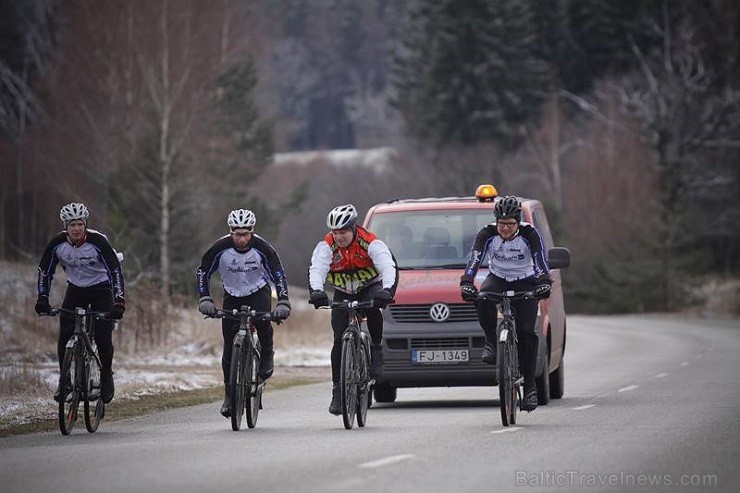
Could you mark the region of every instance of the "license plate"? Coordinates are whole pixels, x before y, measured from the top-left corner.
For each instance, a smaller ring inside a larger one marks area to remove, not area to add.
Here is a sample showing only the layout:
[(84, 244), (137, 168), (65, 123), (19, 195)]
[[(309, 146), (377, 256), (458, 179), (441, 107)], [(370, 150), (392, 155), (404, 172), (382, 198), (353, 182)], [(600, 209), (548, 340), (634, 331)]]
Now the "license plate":
[(413, 363), (432, 364), (445, 364), (467, 362), (469, 359), (469, 353), (467, 349), (449, 349), (433, 350), (411, 349), (411, 359)]

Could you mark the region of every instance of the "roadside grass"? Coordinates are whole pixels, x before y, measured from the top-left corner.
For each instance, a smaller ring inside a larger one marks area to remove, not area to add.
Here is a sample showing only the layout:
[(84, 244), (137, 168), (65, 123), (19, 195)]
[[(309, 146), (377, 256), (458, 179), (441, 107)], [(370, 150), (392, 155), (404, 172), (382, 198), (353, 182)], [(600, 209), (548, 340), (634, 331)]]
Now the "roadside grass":
[[(175, 296), (173, 305), (165, 306), (152, 294), (152, 285), (127, 285), (127, 311), (114, 333), (114, 369), (135, 369), (136, 379), (117, 382), (117, 395), (106, 413), (106, 420), (116, 420), (169, 408), (199, 404), (222, 399), (223, 387), (207, 383), (194, 390), (189, 379), (194, 366), (218, 376), (223, 342), (220, 320), (203, 318), (197, 310), (196, 301)], [(58, 373), (56, 352), (59, 318), (39, 317), (34, 312), (36, 297), (36, 266), (32, 264), (0, 261), (0, 294), (5, 302), (0, 305), (0, 435), (56, 430), (56, 407), (51, 398)], [(332, 340), (329, 312), (315, 310), (306, 303), (304, 290), (292, 288), (293, 311), (290, 318), (280, 325), (275, 325), (275, 349), (280, 357), (296, 354), (304, 358), (326, 354), (327, 363)], [(270, 381), (267, 390), (329, 379), (329, 369), (310, 366), (303, 368), (300, 360), (280, 369)], [(60, 306), (65, 290), (66, 276), (58, 271), (53, 283), (50, 301), (53, 306)], [(172, 382), (153, 384), (145, 377), (150, 372), (172, 374)]]
[[(114, 422), (144, 416), (169, 409), (192, 406), (214, 402), (219, 402), (223, 397), (223, 386), (217, 386), (185, 391), (177, 391), (131, 397), (117, 398), (107, 405), (104, 420), (100, 427), (104, 427), (106, 422)], [(56, 407), (49, 406), (49, 418), (22, 423), (4, 423), (0, 416), (0, 438), (21, 434), (36, 433), (58, 431), (58, 422), (56, 414)], [(303, 385), (325, 381), (330, 377), (327, 369), (325, 378), (319, 375), (298, 375), (294, 374), (282, 375), (277, 374), (270, 379), (265, 389), (265, 393), (298, 385)], [(80, 405), (77, 427), (84, 431), (82, 409)], [(215, 406), (213, 412), (218, 412)]]

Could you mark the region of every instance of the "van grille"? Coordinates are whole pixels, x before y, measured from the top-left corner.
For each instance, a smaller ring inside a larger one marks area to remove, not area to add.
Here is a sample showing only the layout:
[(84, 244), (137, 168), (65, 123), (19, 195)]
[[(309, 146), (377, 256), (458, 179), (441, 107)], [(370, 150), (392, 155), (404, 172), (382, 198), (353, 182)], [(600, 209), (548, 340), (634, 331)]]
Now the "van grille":
[(441, 338), (412, 338), (410, 342), (411, 348), (418, 349), (440, 349), (463, 348), (468, 349), (470, 341), (468, 337), (443, 337)]
[[(390, 305), (390, 313), (394, 321), (398, 323), (427, 323), (431, 322), (438, 323), (431, 318), (430, 311), (432, 304), (409, 305), (394, 305)], [(459, 304), (448, 304), (450, 311), (450, 317), (443, 323), (452, 322), (472, 322), (477, 321), (477, 316), (474, 304), (466, 303), (461, 303)]]

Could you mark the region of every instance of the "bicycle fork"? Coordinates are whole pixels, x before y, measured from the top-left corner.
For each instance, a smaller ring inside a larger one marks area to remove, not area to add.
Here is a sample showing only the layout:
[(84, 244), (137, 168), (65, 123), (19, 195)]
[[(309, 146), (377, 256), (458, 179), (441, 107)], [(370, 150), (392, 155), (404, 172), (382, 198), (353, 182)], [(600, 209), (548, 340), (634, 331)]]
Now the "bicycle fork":
[(523, 375), (522, 377), (519, 370), (516, 334), (515, 330), (511, 330), (511, 326), (507, 324), (500, 324), (499, 342), (509, 347), (509, 353), (513, 362), (512, 366), (516, 377), (512, 383), (515, 386), (518, 398), (522, 399), (521, 391), (521, 387), (523, 383)]
[[(235, 339), (235, 345), (238, 345), (245, 349), (242, 353), (244, 360), (241, 365), (245, 366), (249, 358), (247, 357), (250, 351), (252, 358), (256, 363), (256, 372), (252, 374), (252, 368), (247, 368), (245, 373), (248, 373), (248, 384), (244, 382), (246, 389), (252, 397), (256, 397), (267, 383), (259, 378), (259, 369), (261, 361), (261, 356), (257, 346), (256, 337), (254, 333), (246, 328), (240, 328)], [(259, 409), (262, 409), (262, 399), (260, 399), (259, 405)]]
[(355, 373), (354, 377), (360, 391), (364, 392), (367, 387), (371, 386), (375, 382), (369, 376), (370, 365), (371, 365), (368, 335), (358, 327), (354, 326), (352, 333), (345, 333), (344, 338), (347, 339), (351, 336), (354, 340), (355, 360), (362, 363), (355, 368)]

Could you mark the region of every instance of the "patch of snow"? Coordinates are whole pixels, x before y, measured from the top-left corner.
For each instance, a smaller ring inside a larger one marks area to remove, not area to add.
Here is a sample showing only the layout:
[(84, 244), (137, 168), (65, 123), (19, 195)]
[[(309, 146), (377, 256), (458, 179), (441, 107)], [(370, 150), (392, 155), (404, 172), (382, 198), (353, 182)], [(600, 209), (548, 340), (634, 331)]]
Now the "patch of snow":
[(351, 149), (329, 150), (307, 151), (278, 153), (274, 155), (274, 164), (278, 166), (293, 165), (305, 165), (312, 162), (321, 160), (329, 162), (332, 166), (340, 168), (365, 167), (373, 169), (376, 173), (380, 173), (386, 170), (394, 160), (396, 155), (396, 149), (389, 147), (381, 147), (369, 149)]

